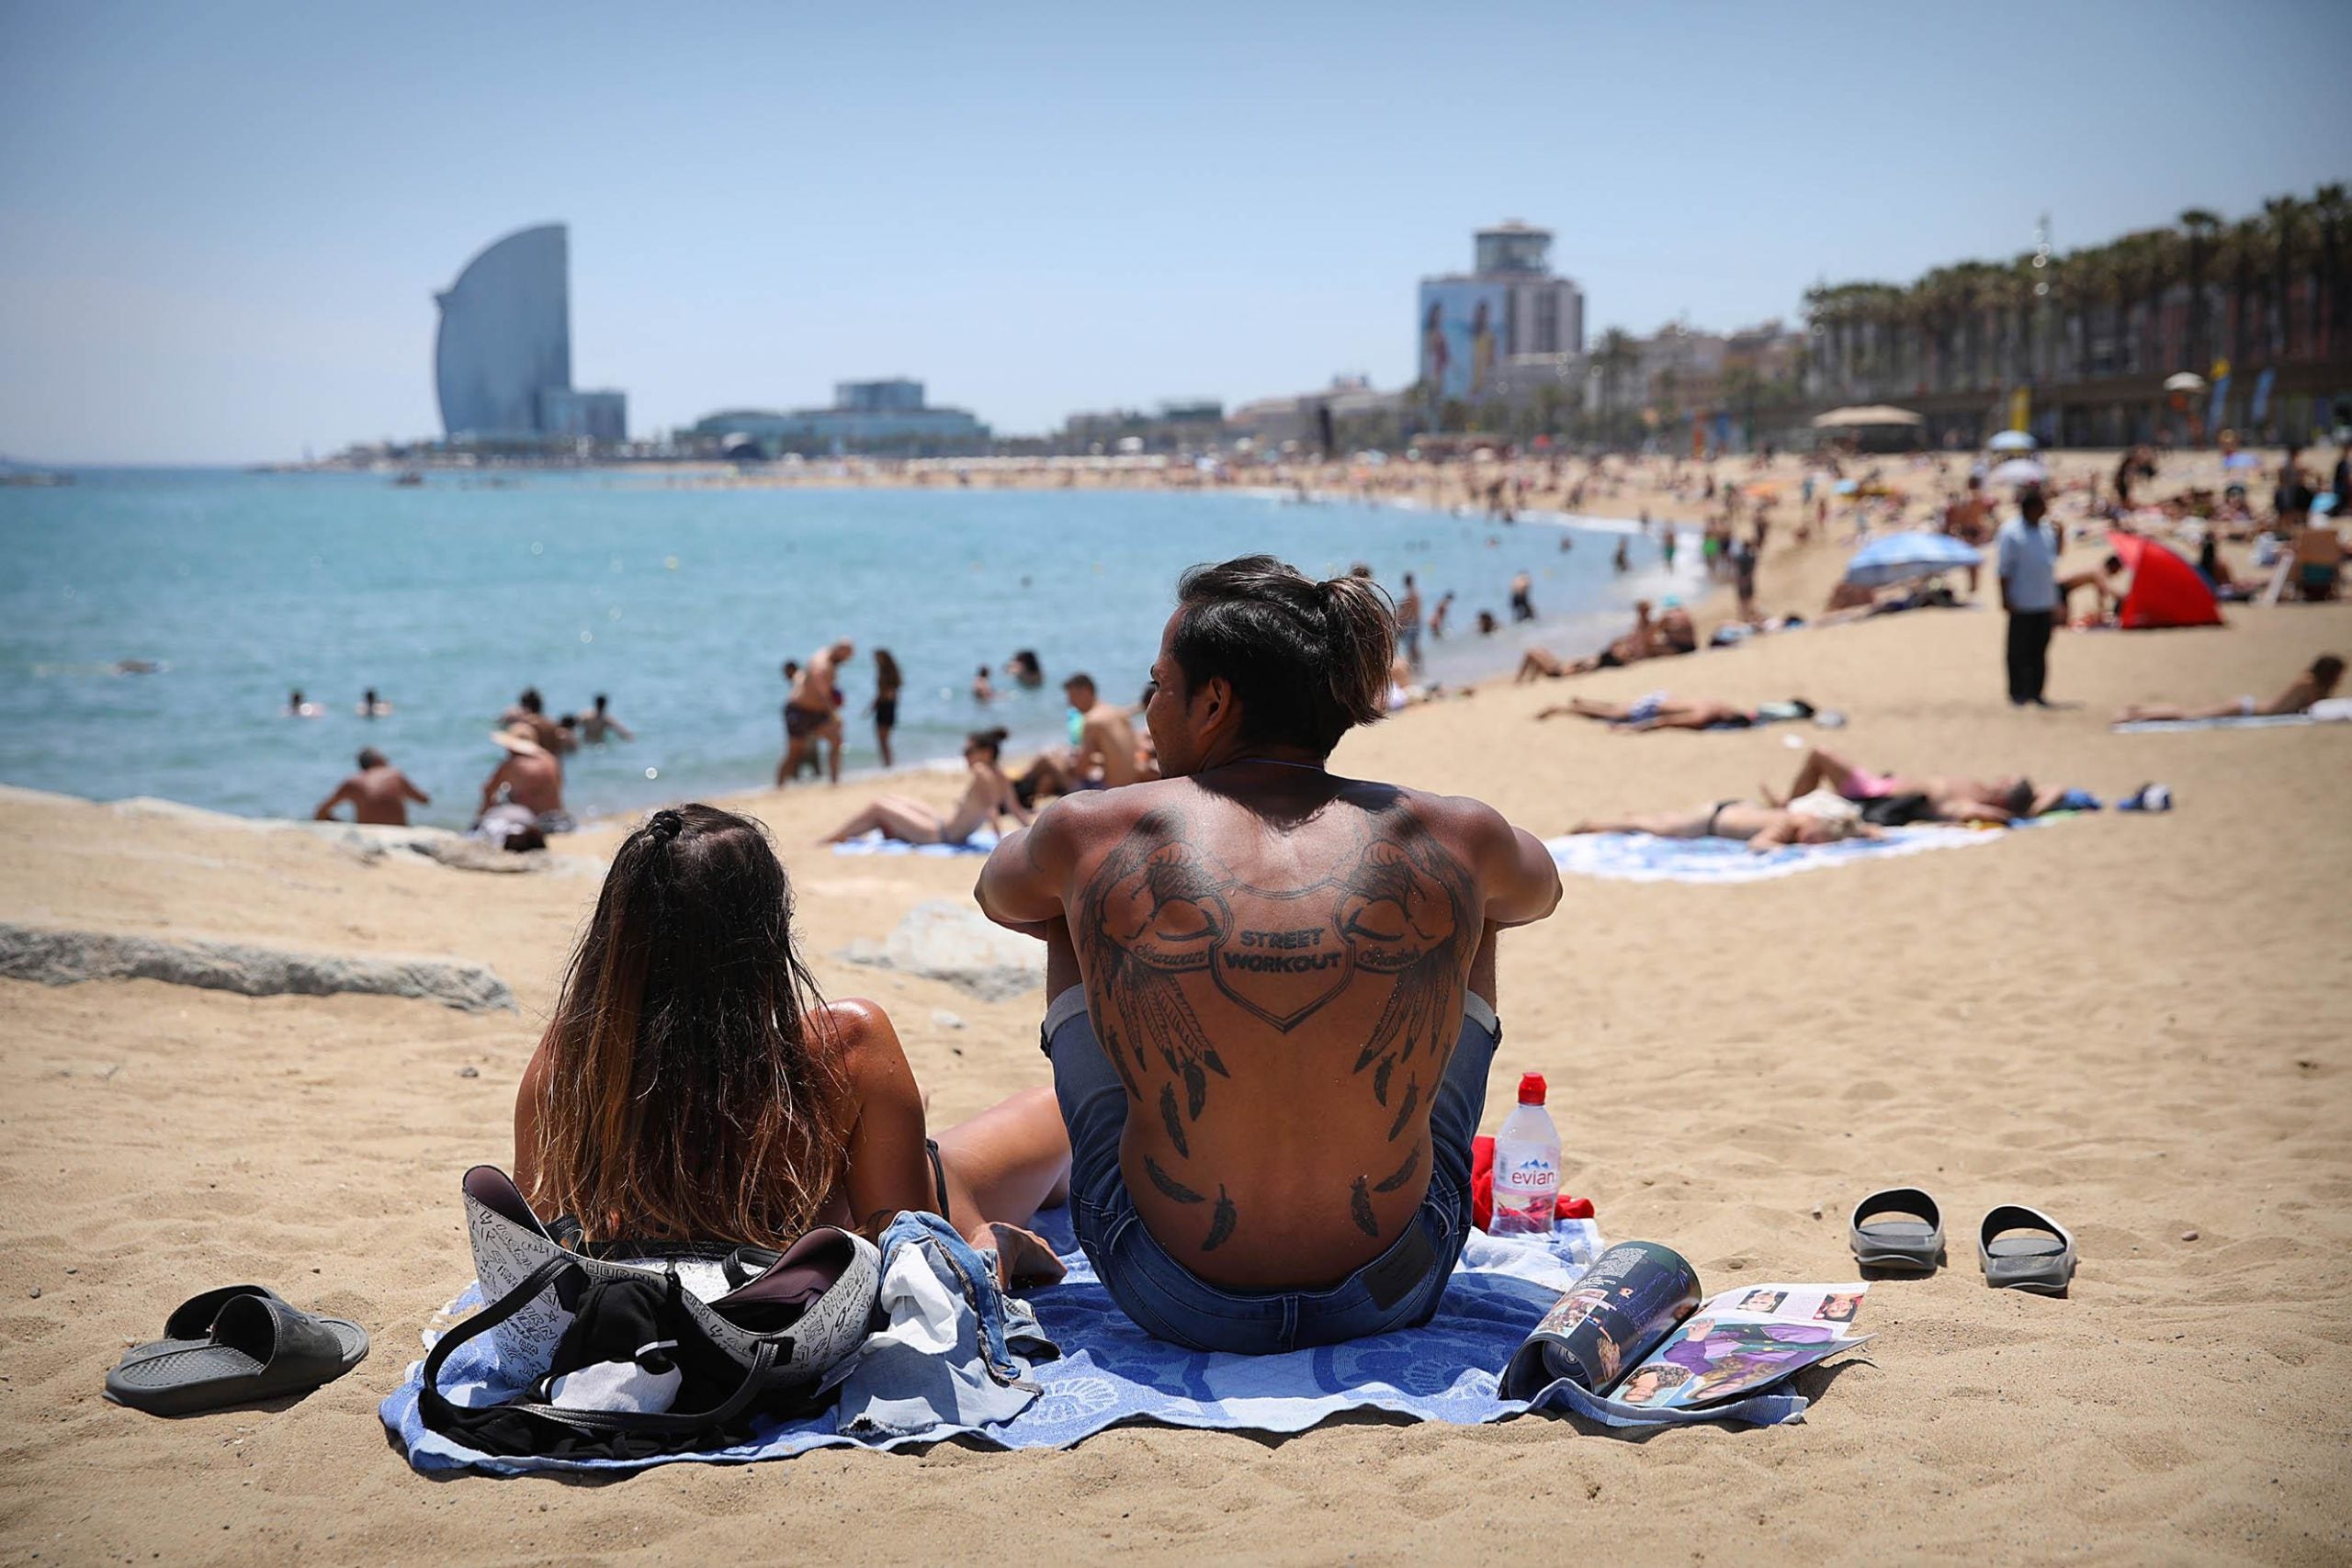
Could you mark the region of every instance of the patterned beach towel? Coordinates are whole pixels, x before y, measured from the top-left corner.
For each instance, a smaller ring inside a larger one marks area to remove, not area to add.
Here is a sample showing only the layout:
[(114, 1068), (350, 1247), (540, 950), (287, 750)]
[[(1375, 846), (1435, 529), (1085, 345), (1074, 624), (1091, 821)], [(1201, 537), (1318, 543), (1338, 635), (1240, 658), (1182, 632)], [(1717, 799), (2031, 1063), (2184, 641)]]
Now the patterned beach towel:
[[(1009, 1422), (867, 1439), (838, 1430), (834, 1412), (776, 1425), (735, 1449), (637, 1461), (496, 1459), (466, 1450), (425, 1428), (417, 1411), (418, 1361), (380, 1407), (380, 1417), (421, 1472), (621, 1470), (679, 1461), (741, 1462), (785, 1458), (823, 1447), (900, 1448), (964, 1435), (1002, 1448), (1059, 1448), (1118, 1424), (1143, 1421), (1180, 1427), (1293, 1435), (1349, 1410), (1377, 1409), (1424, 1420), (1482, 1424), (1535, 1409), (1573, 1413), (1600, 1427), (1640, 1429), (1702, 1419), (1775, 1425), (1800, 1419), (1809, 1401), (1795, 1393), (1761, 1393), (1702, 1411), (1633, 1410), (1560, 1382), (1524, 1402), (1498, 1397), (1498, 1372), (1544, 1313), (1575, 1280), (1565, 1232), (1544, 1243), (1472, 1235), (1434, 1319), (1421, 1328), (1265, 1358), (1193, 1352), (1148, 1337), (1115, 1307), (1074, 1242), (1064, 1210), (1040, 1214), (1038, 1228), (1063, 1256), (1069, 1276), (1031, 1298), (1040, 1327), (1064, 1354), (1032, 1368), (1039, 1395)], [(510, 1393), (490, 1352), (461, 1366), (491, 1336), (464, 1346), (444, 1373), (445, 1391), (460, 1403), (484, 1403)], [(448, 1309), (459, 1314), (481, 1303), (471, 1286)]]

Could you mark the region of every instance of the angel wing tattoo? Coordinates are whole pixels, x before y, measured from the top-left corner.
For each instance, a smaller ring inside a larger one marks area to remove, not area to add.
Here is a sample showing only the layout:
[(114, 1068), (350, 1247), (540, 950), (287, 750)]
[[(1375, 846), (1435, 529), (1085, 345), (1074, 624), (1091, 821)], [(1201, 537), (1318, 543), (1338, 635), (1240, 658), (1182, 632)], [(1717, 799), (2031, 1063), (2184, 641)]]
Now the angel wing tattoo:
[(1344, 894), (1338, 919), (1360, 969), (1395, 976), (1391, 993), (1352, 1066), (1359, 1075), (1371, 1067), (1375, 1100), (1396, 1110), (1387, 1135), (1392, 1142), (1406, 1131), (1424, 1095), (1424, 1071), (1432, 1085), (1442, 1074), (1458, 1022), (1464, 942), (1470, 939), (1463, 895), (1453, 886), (1460, 872), (1415, 838), (1374, 840), (1340, 879)]
[[(1172, 1077), (1162, 1085), (1158, 1109), (1174, 1148), (1187, 1155), (1184, 1123), (1197, 1121), (1205, 1101), (1208, 1073), (1230, 1076), (1181, 990), (1180, 976), (1206, 970), (1234, 921), (1224, 892), (1233, 885), (1233, 874), (1213, 856), (1145, 826), (1133, 832), (1098, 873), (1082, 924), (1089, 978), (1120, 1004), (1095, 1011), (1102, 1025), (1102, 1044), (1133, 1099), (1143, 1101), (1136, 1074), (1148, 1066), (1148, 1053), (1159, 1055)], [(1123, 1036), (1114, 1017), (1125, 1019), (1129, 1032)], [(1184, 1086), (1181, 1106), (1176, 1083)]]

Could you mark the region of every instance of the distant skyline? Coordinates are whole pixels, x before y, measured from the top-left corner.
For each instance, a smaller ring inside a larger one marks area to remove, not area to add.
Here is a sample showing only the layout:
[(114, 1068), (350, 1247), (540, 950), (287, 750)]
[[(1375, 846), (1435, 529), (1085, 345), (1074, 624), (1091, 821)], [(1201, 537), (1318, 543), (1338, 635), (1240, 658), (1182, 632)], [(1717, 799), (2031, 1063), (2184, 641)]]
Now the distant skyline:
[(1907, 279), (1941, 262), (2023, 252), (2044, 211), (2061, 250), (2170, 220), (2191, 205), (2241, 217), (2268, 196), (2352, 177), (2340, 62), (2352, 56), (2352, 6), (2315, 3), (1743, 6), (1195, 6), (1169, 10), (413, 6), (373, 11), (231, 4), (189, 7), (0, 0), (0, 456), (43, 463), (272, 461), (368, 440), (435, 436), (433, 298), (484, 244), (537, 221), (570, 225), (574, 384), (627, 389), (633, 434), (676, 427), (719, 408), (822, 405), (837, 381), (905, 373), (1006, 434), (1044, 432), (1077, 410), (1301, 392), (1352, 370), (1391, 388), (1412, 378), (1418, 278), (1467, 268), (1474, 229), (1511, 217), (1554, 229), (1553, 263), (1585, 288), (1589, 340), (1611, 324), (1643, 334), (1679, 316), (1717, 330), (1794, 313), (1815, 280)]

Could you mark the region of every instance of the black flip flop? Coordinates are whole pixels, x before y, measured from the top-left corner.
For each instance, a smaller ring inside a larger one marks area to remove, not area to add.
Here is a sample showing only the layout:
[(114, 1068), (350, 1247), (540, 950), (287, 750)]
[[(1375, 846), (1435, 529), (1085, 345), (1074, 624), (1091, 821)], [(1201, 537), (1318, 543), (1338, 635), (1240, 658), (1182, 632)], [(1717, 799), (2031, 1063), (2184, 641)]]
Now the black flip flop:
[(106, 1379), (105, 1393), (111, 1401), (156, 1415), (177, 1416), (247, 1404), (309, 1390), (341, 1377), (366, 1358), (369, 1344), (365, 1331), (354, 1322), (306, 1314), (274, 1294), (238, 1290), (219, 1303), (203, 1340), (169, 1339), (129, 1351)]
[(138, 1345), (125, 1351), (123, 1360), (150, 1356), (167, 1350), (195, 1348), (209, 1342), (211, 1328), (219, 1311), (230, 1300), (240, 1295), (257, 1295), (277, 1298), (277, 1292), (265, 1285), (249, 1283), (226, 1286), (203, 1292), (182, 1303), (166, 1318), (162, 1339)]
[[(1900, 1272), (1931, 1274), (1942, 1260), (1944, 1242), (1939, 1209), (1934, 1199), (1921, 1189), (1887, 1189), (1871, 1194), (1857, 1204), (1849, 1223), (1849, 1247), (1861, 1267)], [(1895, 1219), (1879, 1217), (1892, 1214), (1911, 1217)]]
[(2053, 1297), (2065, 1296), (2076, 1262), (2076, 1247), (2071, 1234), (2047, 1215), (2022, 1204), (2002, 1204), (1987, 1212), (1980, 1226), (1979, 1257), (1989, 1287), (2015, 1289)]

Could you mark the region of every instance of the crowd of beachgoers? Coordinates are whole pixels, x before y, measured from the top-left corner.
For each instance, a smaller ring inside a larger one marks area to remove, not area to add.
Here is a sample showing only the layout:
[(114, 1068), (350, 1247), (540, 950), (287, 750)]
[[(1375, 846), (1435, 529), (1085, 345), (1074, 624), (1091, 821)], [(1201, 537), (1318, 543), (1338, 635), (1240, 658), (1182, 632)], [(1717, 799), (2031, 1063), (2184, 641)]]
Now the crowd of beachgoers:
[[(2071, 545), (2090, 544), (2098, 558), (2053, 574), (2055, 625), (2079, 629), (2118, 626), (2134, 572), (2115, 551), (2095, 549), (2109, 532), (2164, 541), (2195, 568), (2217, 603), (2331, 598), (2346, 549), (2335, 522), (2352, 515), (2352, 473), (2339, 442), (2329, 466), (2291, 448), (2265, 458), (2224, 431), (2211, 449), (2043, 457), (2027, 437), (2000, 436), (1985, 453), (1870, 455), (1834, 445), (1814, 454), (1717, 456), (1476, 453), (1432, 462), (1363, 454), (1343, 460), (1269, 464), (848, 462), (797, 471), (797, 483), (1205, 487), (1257, 483), (1300, 504), (1405, 506), (1471, 520), (1496, 535), (1603, 518), (1618, 528), (1611, 566), (1622, 577), (1640, 559), (1673, 571), (1679, 552), (1696, 551), (1710, 594), (1705, 604), (1637, 602), (1630, 627), (1591, 649), (1522, 649), (1513, 680), (1552, 680), (1683, 656), (1773, 633), (1977, 602), (1998, 576), (1985, 562), (1840, 574), (1819, 603), (1758, 601), (1767, 562), (1853, 549), (1890, 536), (1932, 533), (1982, 555), (2027, 508), (2052, 535), (2052, 562)], [(867, 804), (831, 835), (955, 843), (1004, 822), (1024, 823), (1043, 798), (1159, 776), (1142, 703), (1120, 703), (1083, 671), (1060, 677), (1069, 735), (1016, 766), (1003, 758), (1009, 732), (985, 721), (1002, 689), (1041, 690), (1049, 679), (1035, 649), (978, 666), (967, 689), (977, 719), (961, 750), (969, 776), (964, 795), (945, 811), (897, 792)], [(476, 835), (522, 850), (575, 825), (562, 795), (563, 758), (580, 748), (633, 737), (598, 693), (588, 709), (550, 716), (536, 689), (526, 689), (490, 737), (498, 749), (473, 818)], [(853, 710), (847, 682), (859, 645), (845, 636), (781, 666), (786, 694), (777, 788), (808, 777), (839, 781), (853, 725), (871, 728), (873, 755), (888, 770), (904, 674), (889, 649), (869, 651), (871, 697)], [(1529, 573), (1497, 581), (1491, 603), (1459, 611), (1453, 587), (1425, 592), (1408, 570), (1391, 594), (1397, 643), (1384, 701), (1387, 711), (1468, 693), (1422, 677), (1424, 649), (1449, 637), (1487, 637), (1537, 619)], [(1657, 694), (1634, 705), (1553, 706), (1631, 730), (1722, 728), (1815, 715), (1806, 697), (1759, 705)], [(425, 794), (372, 746), (316, 813), (324, 818), (347, 803), (360, 822), (399, 824)], [(2332, 695), (2337, 678), (2323, 657), (2278, 694), (2222, 705), (2250, 714), (2298, 713)], [(2205, 711), (2193, 705), (2142, 705), (2126, 718)], [(323, 709), (295, 692), (288, 714), (316, 717)], [(370, 718), (391, 711), (372, 689), (357, 709)], [(1556, 527), (1557, 550), (1574, 548), (1577, 535)]]

